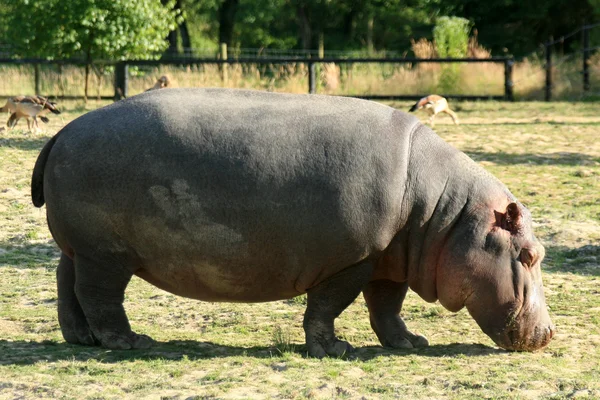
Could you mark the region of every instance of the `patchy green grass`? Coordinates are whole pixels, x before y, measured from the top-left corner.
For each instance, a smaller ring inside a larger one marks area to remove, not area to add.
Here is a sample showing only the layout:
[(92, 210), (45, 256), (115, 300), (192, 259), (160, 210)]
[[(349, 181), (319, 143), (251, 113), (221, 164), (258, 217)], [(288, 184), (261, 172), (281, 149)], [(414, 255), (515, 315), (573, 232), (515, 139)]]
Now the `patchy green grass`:
[[(151, 335), (159, 344), (147, 351), (115, 351), (64, 344), (56, 317), (55, 270), (59, 254), (46, 227), (44, 211), (32, 207), (29, 196), (29, 177), (38, 152), (51, 135), (87, 109), (79, 103), (64, 103), (61, 116), (53, 115), (45, 133), (33, 135), (22, 130), (0, 133), (0, 398), (105, 399), (302, 398), (404, 398), (419, 399), (600, 398), (600, 152), (598, 104), (590, 103), (523, 103), (469, 102), (454, 104), (462, 123), (454, 127), (446, 117), (439, 117), (436, 131), (502, 180), (533, 213), (536, 232), (547, 248), (544, 281), (551, 315), (559, 331), (547, 349), (533, 353), (511, 353), (499, 350), (464, 311), (454, 314), (409, 292), (403, 314), (410, 328), (429, 337), (431, 347), (417, 350), (390, 350), (381, 348), (370, 327), (365, 303), (360, 297), (337, 319), (338, 334), (355, 345), (357, 352), (344, 359), (311, 359), (304, 357), (302, 318), (306, 297), (264, 304), (205, 303), (176, 297), (135, 278), (127, 289), (126, 307), (134, 330)], [(408, 110), (409, 103), (393, 103), (395, 107)]]

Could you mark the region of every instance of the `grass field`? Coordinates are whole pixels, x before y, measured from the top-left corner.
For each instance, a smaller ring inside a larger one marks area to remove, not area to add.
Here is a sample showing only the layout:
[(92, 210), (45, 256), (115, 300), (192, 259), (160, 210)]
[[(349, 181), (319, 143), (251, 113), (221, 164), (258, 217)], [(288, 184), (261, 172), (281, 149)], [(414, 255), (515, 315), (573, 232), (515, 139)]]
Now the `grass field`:
[[(134, 277), (126, 293), (126, 307), (134, 330), (151, 335), (159, 343), (148, 351), (114, 351), (66, 344), (61, 337), (56, 314), (55, 273), (58, 253), (45, 224), (45, 211), (32, 207), (29, 195), (30, 174), (39, 150), (54, 133), (75, 117), (102, 104), (92, 101), (85, 107), (78, 103), (62, 103), (63, 115), (53, 115), (43, 134), (31, 134), (21, 130), (0, 132), (0, 399), (91, 399), (316, 398), (497, 399), (512, 398), (535, 399), (600, 398), (600, 105), (593, 103), (535, 103), (466, 102), (453, 104), (463, 124), (454, 127), (446, 116), (439, 118), (436, 130), (441, 137), (462, 150), (503, 181), (532, 212), (537, 235), (548, 251), (543, 267), (546, 298), (558, 333), (547, 349), (533, 353), (511, 353), (499, 349), (480, 330), (465, 310), (453, 315), (438, 304), (428, 304), (410, 292), (402, 314), (411, 329), (428, 337), (431, 347), (417, 350), (389, 350), (381, 347), (370, 327), (364, 299), (360, 298), (337, 319), (337, 333), (358, 348), (348, 359), (309, 359), (304, 356), (302, 321), (305, 298), (262, 304), (206, 303), (175, 297)], [(396, 108), (408, 109), (409, 103), (393, 103)]]

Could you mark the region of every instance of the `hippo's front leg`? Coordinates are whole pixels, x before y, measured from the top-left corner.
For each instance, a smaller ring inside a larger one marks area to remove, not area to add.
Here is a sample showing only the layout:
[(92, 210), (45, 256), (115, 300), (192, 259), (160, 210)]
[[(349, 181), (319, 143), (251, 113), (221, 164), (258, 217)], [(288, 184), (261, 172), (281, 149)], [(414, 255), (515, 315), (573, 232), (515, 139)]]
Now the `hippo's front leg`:
[(371, 262), (365, 261), (344, 270), (330, 277), (307, 291), (307, 306), (303, 324), (306, 336), (307, 351), (309, 356), (321, 358), (326, 355), (341, 356), (353, 350), (352, 346), (348, 342), (339, 340), (334, 334), (334, 321), (358, 296), (372, 275), (373, 266)]
[(399, 314), (408, 289), (408, 282), (398, 283), (388, 280), (376, 280), (368, 283), (363, 292), (369, 310), (371, 325), (381, 343), (384, 347), (403, 348), (411, 348), (428, 346), (428, 342), (426, 338), (420, 335), (416, 335), (409, 331)]

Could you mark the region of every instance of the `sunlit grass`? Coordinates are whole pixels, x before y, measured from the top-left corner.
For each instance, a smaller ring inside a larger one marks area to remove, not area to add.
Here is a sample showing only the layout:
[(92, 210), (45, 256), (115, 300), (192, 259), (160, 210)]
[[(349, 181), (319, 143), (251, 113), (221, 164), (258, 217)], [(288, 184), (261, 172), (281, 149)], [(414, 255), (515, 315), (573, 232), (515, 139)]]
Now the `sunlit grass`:
[[(600, 398), (600, 307), (597, 296), (600, 285), (600, 142), (596, 139), (600, 120), (595, 103), (557, 103), (451, 102), (462, 122), (454, 127), (449, 118), (441, 117), (436, 126), (437, 133), (498, 177), (532, 212), (536, 232), (548, 250), (543, 267), (546, 298), (558, 333), (547, 349), (533, 353), (509, 353), (498, 349), (464, 310), (454, 315), (437, 304), (428, 304), (410, 291), (402, 312), (409, 328), (428, 337), (431, 347), (417, 350), (391, 350), (381, 348), (371, 329), (367, 309), (360, 297), (336, 321), (337, 334), (357, 347), (352, 358), (319, 360), (306, 358), (302, 322), (306, 298), (260, 304), (205, 303), (177, 297), (134, 278), (127, 291), (125, 304), (133, 329), (152, 336), (159, 344), (147, 351), (116, 351), (64, 344), (56, 317), (56, 266), (59, 255), (46, 226), (44, 211), (32, 207), (29, 197), (30, 174), (39, 150), (50, 137), (76, 116), (108, 102), (89, 101), (86, 107), (82, 102), (61, 102), (62, 115), (52, 115), (44, 133), (32, 134), (20, 129), (0, 133), (0, 398), (156, 399), (219, 398), (346, 398), (477, 399)], [(409, 101), (391, 104), (398, 109), (408, 110)]]

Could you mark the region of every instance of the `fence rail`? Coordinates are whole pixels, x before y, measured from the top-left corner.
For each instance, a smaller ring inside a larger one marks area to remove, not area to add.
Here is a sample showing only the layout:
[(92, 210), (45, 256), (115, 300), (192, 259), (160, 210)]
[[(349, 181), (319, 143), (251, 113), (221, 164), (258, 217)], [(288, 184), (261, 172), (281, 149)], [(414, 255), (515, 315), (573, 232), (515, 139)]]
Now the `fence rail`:
[[(486, 59), (470, 58), (433, 58), (429, 59), (411, 58), (344, 58), (338, 57), (316, 58), (298, 58), (294, 57), (286, 58), (279, 57), (275, 58), (247, 58), (243, 57), (235, 58), (224, 57), (220, 59), (210, 58), (165, 59), (155, 60), (131, 60), (118, 62), (112, 61), (95, 61), (96, 64), (115, 65), (114, 99), (119, 99), (128, 96), (128, 66), (152, 66), (169, 65), (182, 66), (205, 65), (259, 64), (264, 65), (307, 64), (309, 72), (307, 93), (313, 94), (317, 93), (317, 65), (329, 63), (350, 65), (355, 64), (407, 64), (414, 65), (426, 63), (446, 64), (451, 63), (495, 63), (504, 65), (504, 95), (454, 95), (450, 93), (439, 93), (447, 98), (475, 100), (475, 99), (514, 100), (512, 74), (514, 59), (507, 57), (494, 57)], [(65, 60), (23, 59), (0, 58), (0, 64), (35, 65), (35, 90), (39, 95), (40, 83), (39, 65), (75, 65), (82, 66), (86, 65), (85, 60), (75, 59)], [(418, 99), (430, 93), (417, 93), (413, 95), (388, 95), (368, 94), (352, 96), (360, 98), (378, 100), (411, 100)], [(77, 98), (77, 96), (60, 96), (64, 98)]]

